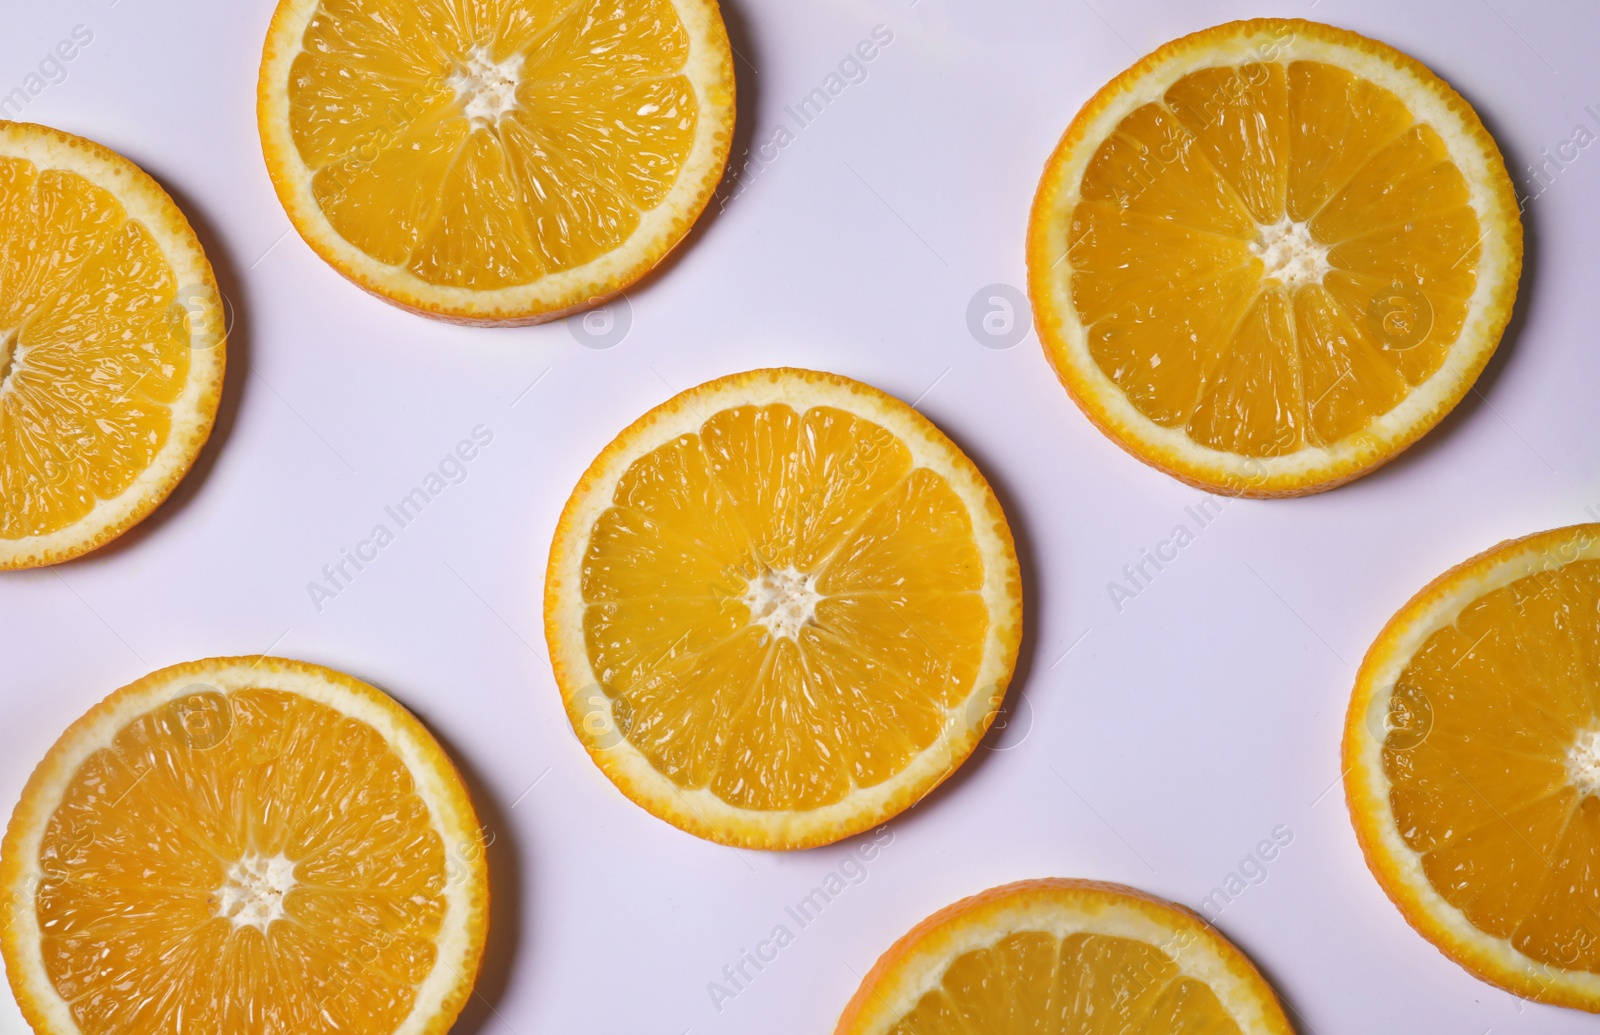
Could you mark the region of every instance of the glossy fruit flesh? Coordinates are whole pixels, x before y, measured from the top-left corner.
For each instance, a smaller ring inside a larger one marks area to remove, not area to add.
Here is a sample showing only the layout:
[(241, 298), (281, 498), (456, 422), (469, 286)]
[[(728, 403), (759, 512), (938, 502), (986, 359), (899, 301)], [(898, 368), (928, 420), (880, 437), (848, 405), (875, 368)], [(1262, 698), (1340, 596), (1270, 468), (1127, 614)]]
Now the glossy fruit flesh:
[(619, 731), (663, 774), (684, 788), (707, 788), (724, 801), (749, 809), (807, 809), (835, 802), (896, 775), (940, 734), (950, 709), (968, 697), (981, 660), (989, 619), (983, 596), (983, 569), (967, 508), (942, 476), (915, 464), (907, 447), (883, 426), (824, 405), (801, 412), (782, 404), (714, 412), (699, 429), (641, 457), (628, 468), (593, 531), (583, 565), (584, 633), (592, 666), (614, 704)]
[(324, 0), (304, 31), (304, 51), (294, 60), (289, 84), (289, 122), (300, 157), (309, 169), (318, 205), (340, 236), (381, 263), (404, 268), (432, 285), (488, 290), (523, 284), (601, 257), (627, 239), (670, 190), (695, 138), (698, 102), (683, 69), (690, 42), (674, 7), (665, 0), (620, 4), (592, 0), (571, 4), (540, 0), (434, 0), (402, 5), (372, 0)]
[(416, 988), (435, 966), (435, 938), (445, 911), (446, 859), (441, 839), (405, 765), (372, 727), (294, 693), (261, 689), (222, 694), (198, 689), (134, 720), (80, 766), (46, 828), (39, 855), (43, 876), (35, 896), (42, 957), (51, 982), (85, 1035), (133, 1032), (390, 1033), (410, 1013)]
[(171, 404), (182, 394), (188, 377), (190, 328), (174, 274), (147, 227), (129, 218), (116, 197), (73, 172), (40, 169), (28, 160), (0, 157), (0, 538), (48, 535), (82, 520), (100, 501), (119, 497), (160, 452), (171, 430)]
[(1399, 677), (1389, 705), (1389, 730), (1381, 753), (1396, 824), (1407, 844), (1419, 854), (1429, 882), (1478, 929), (1504, 939), (1533, 960), (1568, 969), (1600, 972), (1600, 613), (1600, 561), (1581, 560), (1517, 580), (1468, 604), (1454, 623), (1431, 634)]
[(1330, 64), (1301, 60), (1202, 69), (1180, 78), (1159, 100), (1134, 109), (1101, 145), (1088, 165), (1070, 224), (1072, 300), (1087, 328), (1092, 359), (1144, 416), (1203, 445), (1244, 456), (1268, 457), (1335, 443), (1361, 430), (1437, 371), (1459, 336), (1474, 287), (1482, 232), (1464, 179), (1438, 136), (1389, 91)]
[(889, 1029), (890, 1035), (966, 1035), (977, 1030), (991, 1035), (1024, 1035), (1041, 1032), (1070, 1032), (1076, 1035), (1237, 1035), (1241, 1031), (1207, 985), (1182, 976), (1168, 955), (1148, 943), (1107, 935), (1073, 934), (1063, 938), (1045, 932), (1023, 931), (1009, 934), (992, 945), (959, 955), (944, 972), (937, 988), (923, 995), (915, 1007)]

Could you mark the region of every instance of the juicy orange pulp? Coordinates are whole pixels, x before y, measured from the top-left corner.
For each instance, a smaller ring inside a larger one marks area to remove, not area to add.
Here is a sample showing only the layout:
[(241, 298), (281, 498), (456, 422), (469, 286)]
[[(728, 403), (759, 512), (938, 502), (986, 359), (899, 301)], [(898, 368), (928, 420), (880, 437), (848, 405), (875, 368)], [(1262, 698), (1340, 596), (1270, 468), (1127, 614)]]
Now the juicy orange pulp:
[(189, 371), (189, 330), (182, 308), (174, 305), (179, 288), (172, 270), (146, 226), (129, 219), (117, 198), (74, 172), (40, 169), (28, 160), (0, 157), (0, 537), (15, 539), (52, 533), (83, 519), (100, 500), (117, 497), (148, 467), (169, 436), (172, 403), (182, 394)]
[(1382, 758), (1397, 828), (1421, 859), (1430, 884), (1477, 928), (1504, 939), (1532, 959), (1559, 967), (1600, 972), (1600, 612), (1600, 561), (1580, 560), (1555, 570), (1533, 574), (1486, 594), (1466, 607), (1454, 624), (1433, 632), (1395, 684)]
[(486, 290), (528, 283), (546, 274), (582, 265), (616, 248), (667, 194), (694, 141), (698, 102), (683, 70), (689, 39), (669, 0), (622, 4), (585, 0), (435, 0), (399, 5), (378, 0), (324, 0), (305, 30), (304, 52), (294, 59), (290, 81), (290, 119), (296, 148), (310, 170), (317, 203), (339, 234), (366, 254), (436, 285)]
[(1097, 150), (1084, 175), (1070, 230), (1072, 300), (1088, 329), (1091, 356), (1147, 418), (1219, 450), (1260, 458), (1335, 443), (1387, 411), (1438, 369), (1461, 329), (1474, 286), (1481, 230), (1465, 182), (1439, 137), (1390, 92), (1333, 65), (1301, 60), (1202, 69), (1177, 80), (1162, 97), (1131, 112)]
[(1064, 1031), (1111, 1035), (1135, 1031), (1156, 1035), (1184, 1033), (1236, 1035), (1240, 1030), (1209, 986), (1182, 976), (1170, 956), (1154, 945), (1122, 937), (1080, 933), (1061, 938), (1047, 932), (1025, 931), (1009, 934), (992, 945), (962, 954), (949, 965), (938, 986), (924, 995), (889, 1031), (890, 1035), (962, 1035), (977, 1030), (998, 1035)]
[(633, 462), (619, 481), (611, 507), (596, 521), (583, 566), (584, 632), (592, 666), (614, 706), (618, 729), (658, 770), (682, 788), (705, 788), (736, 807), (770, 810), (815, 808), (892, 777), (938, 736), (950, 709), (968, 696), (978, 668), (990, 617), (981, 594), (984, 572), (967, 509), (942, 476), (914, 465), (907, 447), (883, 426), (824, 405), (800, 412), (782, 404), (723, 409), (699, 427)]
[(410, 1013), (415, 989), (435, 965), (434, 939), (445, 911), (446, 854), (407, 768), (373, 728), (299, 695), (257, 688), (224, 695), (202, 689), (136, 719), (81, 765), (46, 828), (39, 853), (44, 877), (35, 895), (44, 966), (84, 1035), (135, 1031), (391, 1032)]

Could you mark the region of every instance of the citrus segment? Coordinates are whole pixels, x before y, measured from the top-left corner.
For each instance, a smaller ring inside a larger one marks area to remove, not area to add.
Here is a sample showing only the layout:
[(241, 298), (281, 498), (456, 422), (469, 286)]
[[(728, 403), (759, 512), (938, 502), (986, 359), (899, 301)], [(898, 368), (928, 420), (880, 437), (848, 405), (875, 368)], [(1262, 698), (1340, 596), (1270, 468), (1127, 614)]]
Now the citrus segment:
[(449, 319), (487, 324), (544, 320), (615, 293), (649, 271), (683, 236), (708, 201), (731, 145), (733, 82), (731, 51), (717, 8), (710, 0), (631, 0), (627, 3), (429, 0), (399, 13), (376, 0), (281, 0), (265, 46), (257, 110), (268, 170), (295, 226), (318, 253), (355, 282), (404, 307)]
[(916, 800), (965, 758), (992, 717), (1015, 661), (1020, 605), (1016, 561), (1004, 517), (983, 479), (953, 445), (911, 409), (863, 385), (831, 375), (772, 369), (727, 377), (682, 394), (635, 423), (596, 460), (568, 503), (551, 554), (546, 600), (547, 637), (570, 717), (591, 754), (622, 790), (653, 812), (704, 837), (761, 847), (795, 847), (832, 841), (870, 826)]
[(1219, 26), (1167, 44), (1104, 87), (1071, 124), (1045, 171), (1029, 225), (1030, 289), (1042, 340), (1064, 384), (1094, 422), (1139, 458), (1203, 488), (1243, 495), (1294, 495), (1330, 487), (1379, 465), (1426, 431), (1465, 393), (1493, 350), (1509, 315), (1522, 255), (1516, 200), (1497, 149), (1468, 105), (1421, 65), (1384, 45), (1342, 30), (1304, 21), (1259, 20)]
[(1079, 880), (1051, 879), (1018, 882), (965, 899), (929, 917), (891, 947), (870, 971), (842, 1015), (835, 1035), (960, 1035), (971, 1032), (1140, 1032), (1149, 1035), (1287, 1035), (1292, 1031), (1269, 987), (1244, 956), (1196, 915), (1127, 887)]
[(209, 434), (219, 398), (224, 358), (222, 307), (209, 266), (187, 222), (159, 186), (125, 159), (86, 140), (27, 123), (0, 125), (0, 570), (66, 560), (102, 545), (147, 515), (175, 488)]
[(35, 1031), (76, 1035), (134, 1031), (443, 1032), (469, 994), (483, 945), (487, 892), (480, 833), (455, 770), (420, 724), (380, 692), (337, 673), (293, 661), (221, 658), (162, 670), (116, 693), (68, 730), (35, 772), (6, 834), (0, 876), (8, 908), (0, 919), (8, 976)]
[(1503, 544), (1438, 578), (1390, 621), (1361, 668), (1346, 729), (1347, 788), (1352, 816), (1370, 867), (1410, 922), (1457, 962), (1518, 995), (1600, 1011), (1600, 526), (1585, 524)]

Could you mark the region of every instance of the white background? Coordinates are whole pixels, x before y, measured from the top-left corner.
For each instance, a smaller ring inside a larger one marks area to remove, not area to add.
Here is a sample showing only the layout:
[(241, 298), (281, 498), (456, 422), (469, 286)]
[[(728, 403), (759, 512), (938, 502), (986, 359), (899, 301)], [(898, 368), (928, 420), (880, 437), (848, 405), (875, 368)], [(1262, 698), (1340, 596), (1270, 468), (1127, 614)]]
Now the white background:
[[(260, 160), (252, 101), (269, 0), (4, 0), (0, 93), (9, 91), (79, 24), (95, 37), (22, 116), (95, 138), (137, 161), (172, 190), (195, 224), (237, 313), (221, 415), (210, 446), (173, 500), (110, 549), (53, 569), (0, 576), (0, 799), (9, 804), (57, 734), (103, 695), (157, 667), (211, 655), (269, 651), (337, 667), (381, 686), (419, 714), (460, 761), (492, 837), (493, 932), (480, 986), (458, 1033), (825, 1033), (879, 952), (926, 914), (966, 894), (1019, 878), (1064, 874), (1122, 881), (1195, 906), (1280, 824), (1294, 840), (1218, 921), (1276, 983), (1305, 1035), (1366, 1031), (1571, 1033), (1594, 1030), (1591, 1017), (1519, 1001), (1458, 969), (1408, 928), (1364, 868), (1337, 785), (1339, 736), (1356, 663), (1389, 615), (1433, 575), (1501, 539), (1581, 520), (1597, 507), (1594, 312), (1600, 147), (1581, 152), (1527, 208), (1528, 260), (1511, 330), (1474, 394), (1408, 455), (1359, 483), (1302, 501), (1233, 502), (1120, 614), (1106, 585), (1174, 529), (1201, 494), (1142, 466), (1097, 434), (1054, 380), (1033, 334), (1006, 351), (983, 347), (967, 330), (968, 301), (987, 284), (1023, 285), (1026, 213), (1045, 158), (1077, 108), (1106, 80), (1167, 39), (1238, 16), (1309, 15), (1383, 39), (1417, 56), (1468, 96), (1498, 137), (1522, 193), (1530, 164), (1600, 112), (1600, 21), (1588, 3), (1321, 1), (1316, 3), (1066, 0), (723, 0), (739, 57), (740, 149), (755, 149), (877, 24), (895, 34), (862, 83), (851, 86), (719, 212), (717, 202), (668, 268), (631, 293), (632, 329), (615, 348), (583, 348), (565, 323), (515, 330), (461, 329), (401, 313), (341, 280), (290, 232)], [(984, 468), (1009, 512), (1025, 569), (1027, 628), (1010, 721), (950, 783), (892, 824), (893, 839), (852, 886), (718, 1013), (706, 987), (770, 930), (862, 841), (796, 854), (740, 852), (694, 839), (631, 806), (590, 764), (565, 724), (542, 645), (541, 579), (554, 520), (582, 469), (620, 428), (674, 392), (727, 372), (781, 363), (837, 370), (914, 401)], [(480, 423), (495, 439), (455, 484), (319, 614), (306, 588)], [(25, 1030), (10, 998), (0, 993), (0, 1033)]]

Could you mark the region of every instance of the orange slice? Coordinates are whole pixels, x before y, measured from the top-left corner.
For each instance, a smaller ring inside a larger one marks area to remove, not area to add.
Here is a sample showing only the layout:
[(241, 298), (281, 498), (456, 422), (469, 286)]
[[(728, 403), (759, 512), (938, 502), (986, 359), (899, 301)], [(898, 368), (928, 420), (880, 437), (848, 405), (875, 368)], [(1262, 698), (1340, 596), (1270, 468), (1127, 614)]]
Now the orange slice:
[(220, 397), (225, 357), (223, 309), (210, 266), (187, 220), (158, 184), (129, 161), (95, 143), (42, 126), (0, 121), (0, 570), (51, 564), (81, 555), (114, 539), (152, 512), (180, 482), (210, 434)]
[(1029, 220), (1029, 290), (1046, 352), (1073, 399), (1105, 434), (1144, 462), (1207, 491), (1253, 496), (1297, 495), (1330, 488), (1387, 462), (1441, 420), (1471, 386), (1493, 352), (1510, 314), (1521, 265), (1522, 243), (1517, 201), (1499, 152), (1470, 105), (1421, 64), (1392, 48), (1344, 30), (1306, 21), (1267, 19), (1224, 24), (1166, 44), (1109, 83), (1078, 113), (1048, 163)]
[(875, 389), (832, 374), (773, 368), (728, 376), (677, 395), (625, 429), (590, 466), (565, 507), (552, 545), (546, 587), (546, 629), (555, 675), (573, 726), (594, 760), (623, 793), (658, 817), (705, 838), (752, 848), (798, 848), (828, 843), (869, 828), (915, 803), (966, 759), (994, 718), (1015, 664), (1021, 621), (1020, 577), (1009, 526), (985, 480), (958, 448), (915, 410)]
[(957, 902), (918, 924), (877, 961), (844, 1011), (834, 1035), (1018, 1035), (1056, 1032), (1158, 1035), (1289, 1035), (1293, 1032), (1268, 984), (1243, 954), (1194, 913), (1130, 888), (1085, 880), (1041, 879), (1006, 885)]
[(1386, 626), (1361, 666), (1348, 715), (1343, 750), (1349, 808), (1368, 866), (1409, 923), (1453, 960), (1485, 979), (1526, 998), (1600, 1012), (1600, 524), (1559, 529), (1502, 544), (1454, 568), (1423, 589)]
[(295, 228), (321, 257), (360, 286), (406, 309), (456, 322), (510, 325), (552, 319), (622, 291), (656, 266), (686, 234), (713, 194), (731, 145), (735, 98), (731, 48), (715, 0), (425, 0), (397, 5), (386, 0), (280, 0), (267, 36), (258, 87), (258, 121), (268, 172)]
[(345, 675), (305, 663), (267, 658), (210, 659), (163, 669), (114, 693), (67, 730), (32, 774), (0, 848), (0, 946), (21, 1010), (38, 1035), (126, 1035), (147, 1032), (443, 1035), (472, 990), (486, 935), (488, 890), (481, 832), (466, 792), (449, 760), (421, 724), (386, 695)]

